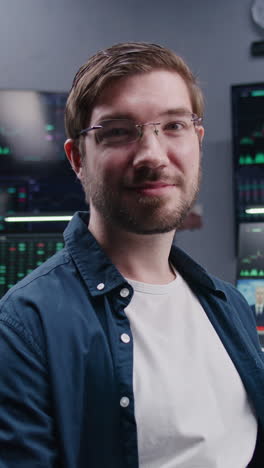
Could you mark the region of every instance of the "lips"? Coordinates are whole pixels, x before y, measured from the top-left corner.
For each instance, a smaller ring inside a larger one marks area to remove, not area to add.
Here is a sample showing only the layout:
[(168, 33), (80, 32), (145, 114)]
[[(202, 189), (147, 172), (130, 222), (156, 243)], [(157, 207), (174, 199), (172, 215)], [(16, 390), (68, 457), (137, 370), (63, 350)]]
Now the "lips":
[(126, 187), (129, 189), (135, 190), (142, 189), (156, 189), (166, 187), (171, 187), (175, 185), (174, 183), (170, 183), (167, 181), (157, 181), (153, 182), (144, 182), (130, 186)]
[(129, 187), (129, 191), (130, 190), (134, 191), (142, 195), (155, 196), (159, 196), (167, 194), (170, 191), (175, 187), (175, 184), (171, 184), (166, 182), (156, 182), (154, 183), (146, 183)]
[(175, 184), (170, 184), (163, 182), (157, 182), (155, 183), (147, 183), (135, 186), (134, 189), (153, 189), (165, 187), (172, 186)]

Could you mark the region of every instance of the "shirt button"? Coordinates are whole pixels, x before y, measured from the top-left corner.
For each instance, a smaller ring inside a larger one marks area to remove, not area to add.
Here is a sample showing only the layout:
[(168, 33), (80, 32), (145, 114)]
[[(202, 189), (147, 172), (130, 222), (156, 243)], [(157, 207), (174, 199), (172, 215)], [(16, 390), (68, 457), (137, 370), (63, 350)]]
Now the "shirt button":
[(130, 402), (128, 397), (122, 397), (120, 401), (120, 403), (121, 407), (125, 408), (128, 407)]
[(105, 286), (104, 283), (100, 283), (97, 285), (97, 289), (99, 290), (103, 290)]
[(127, 344), (128, 343), (130, 342), (130, 336), (128, 334), (124, 333), (121, 335), (121, 340), (122, 342)]
[(129, 296), (130, 292), (128, 288), (125, 288), (121, 289), (120, 293), (121, 297), (125, 298)]

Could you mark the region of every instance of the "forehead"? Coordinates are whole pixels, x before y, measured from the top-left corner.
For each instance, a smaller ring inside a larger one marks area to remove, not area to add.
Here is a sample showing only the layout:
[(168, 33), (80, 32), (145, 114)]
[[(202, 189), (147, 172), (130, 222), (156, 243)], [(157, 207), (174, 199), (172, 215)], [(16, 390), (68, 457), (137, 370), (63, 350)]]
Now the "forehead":
[(92, 112), (91, 121), (93, 122), (116, 115), (130, 116), (142, 120), (152, 118), (172, 109), (185, 109), (192, 112), (191, 101), (188, 88), (181, 76), (176, 72), (164, 70), (156, 70), (151, 72), (136, 74), (131, 76), (114, 79), (103, 89), (96, 101)]

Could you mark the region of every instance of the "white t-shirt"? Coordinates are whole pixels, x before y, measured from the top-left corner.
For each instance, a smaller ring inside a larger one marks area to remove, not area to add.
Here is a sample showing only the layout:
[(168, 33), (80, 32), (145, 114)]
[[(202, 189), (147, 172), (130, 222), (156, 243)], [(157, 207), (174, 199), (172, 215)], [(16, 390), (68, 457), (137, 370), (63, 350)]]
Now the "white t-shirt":
[(222, 343), (199, 302), (181, 276), (177, 274), (177, 279), (166, 285), (157, 285), (140, 283), (128, 279), (135, 292), (131, 302), (125, 311), (130, 321), (134, 344), (134, 367), (133, 372), (135, 403), (135, 412), (137, 425), (140, 468), (245, 468), (252, 457), (256, 441), (257, 423), (242, 382)]

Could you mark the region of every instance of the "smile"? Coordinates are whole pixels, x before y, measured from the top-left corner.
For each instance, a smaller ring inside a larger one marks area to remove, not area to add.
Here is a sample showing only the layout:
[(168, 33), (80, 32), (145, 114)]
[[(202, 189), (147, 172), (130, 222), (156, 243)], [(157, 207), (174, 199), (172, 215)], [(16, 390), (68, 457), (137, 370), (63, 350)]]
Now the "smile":
[(148, 183), (141, 185), (133, 187), (131, 189), (142, 195), (151, 195), (153, 196), (166, 194), (172, 190), (175, 186), (174, 184), (170, 184), (162, 182), (156, 183), (158, 182), (154, 183)]

